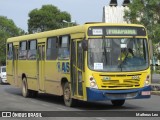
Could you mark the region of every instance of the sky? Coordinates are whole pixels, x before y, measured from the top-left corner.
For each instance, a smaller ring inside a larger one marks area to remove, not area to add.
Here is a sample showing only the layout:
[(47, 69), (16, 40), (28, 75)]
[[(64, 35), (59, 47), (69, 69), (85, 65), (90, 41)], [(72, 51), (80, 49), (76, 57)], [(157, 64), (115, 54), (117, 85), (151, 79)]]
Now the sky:
[[(0, 0), (0, 16), (6, 16), (8, 19), (12, 19), (16, 25), (18, 27), (26, 31), (26, 32), (28, 31), (28, 27), (27, 22), (29, 18), (28, 15), (28, 13), (34, 9), (38, 8), (39, 9), (43, 6), (41, 5), (46, 5), (51, 4), (58, 7), (61, 11), (65, 11), (71, 14), (72, 20), (72, 21), (76, 21), (76, 23), (81, 24), (83, 24), (87, 22), (101, 22), (102, 20), (103, 11), (103, 7), (109, 4), (110, 0)], [(118, 0), (119, 3), (123, 1), (124, 0)]]

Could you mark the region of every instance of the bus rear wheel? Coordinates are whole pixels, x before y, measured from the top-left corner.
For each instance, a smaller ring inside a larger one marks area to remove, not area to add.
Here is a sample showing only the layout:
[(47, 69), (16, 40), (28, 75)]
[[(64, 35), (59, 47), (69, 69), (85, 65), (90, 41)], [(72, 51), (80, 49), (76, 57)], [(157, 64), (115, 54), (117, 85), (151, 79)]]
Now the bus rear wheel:
[(68, 82), (66, 82), (63, 87), (63, 97), (65, 105), (69, 107), (73, 107), (75, 105), (75, 101), (72, 97), (71, 99), (71, 90)]
[(111, 100), (112, 104), (115, 106), (122, 106), (125, 102), (125, 100)]
[(22, 93), (23, 97), (27, 98), (27, 96), (28, 98), (30, 94), (30, 90), (28, 88), (27, 80), (25, 76), (22, 80)]

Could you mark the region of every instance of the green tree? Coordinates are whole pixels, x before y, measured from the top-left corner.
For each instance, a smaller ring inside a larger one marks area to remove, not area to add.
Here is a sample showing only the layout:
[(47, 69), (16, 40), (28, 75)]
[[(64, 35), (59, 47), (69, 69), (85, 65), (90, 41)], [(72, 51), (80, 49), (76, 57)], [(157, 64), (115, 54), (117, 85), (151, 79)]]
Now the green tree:
[(17, 36), (25, 33), (24, 31), (16, 26), (12, 20), (7, 18), (8, 17), (0, 16), (0, 65), (3, 64), (5, 64), (6, 54), (6, 42), (7, 38)]
[(71, 19), (71, 15), (69, 13), (65, 12), (61, 12), (56, 6), (50, 5), (43, 5), (41, 9), (36, 9), (32, 10), (29, 14), (28, 27), (28, 32), (31, 33), (37, 32), (41, 32), (49, 30), (58, 29), (58, 28), (67, 27), (67, 24), (65, 24), (62, 22), (63, 20), (70, 21)]
[(128, 6), (129, 8), (130, 9), (125, 11), (125, 15), (124, 17), (126, 21), (133, 23), (143, 24), (147, 29), (148, 31), (149, 39), (150, 39), (154, 42), (152, 43), (156, 43), (160, 41), (160, 13), (159, 15), (160, 11), (160, 1), (158, 0), (132, 0), (132, 1)]

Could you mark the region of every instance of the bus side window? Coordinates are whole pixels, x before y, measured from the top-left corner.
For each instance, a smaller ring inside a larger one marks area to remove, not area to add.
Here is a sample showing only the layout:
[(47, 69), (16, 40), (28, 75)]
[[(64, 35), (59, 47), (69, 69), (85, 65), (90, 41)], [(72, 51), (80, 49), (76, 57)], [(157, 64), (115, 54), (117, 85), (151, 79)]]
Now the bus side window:
[(36, 56), (37, 46), (37, 41), (35, 40), (30, 40), (32, 41), (28, 41), (28, 59), (31, 60), (36, 60)]
[(59, 45), (58, 58), (59, 59), (69, 59), (70, 55), (70, 37), (68, 36), (62, 36), (61, 38), (60, 36)]
[(23, 41), (21, 42), (20, 42), (19, 55), (19, 60), (26, 60), (27, 56), (27, 41)]
[(13, 44), (11, 43), (10, 42), (7, 46), (7, 58), (8, 60), (12, 60), (13, 58)]
[(57, 37), (51, 37), (53, 38), (48, 38), (47, 41), (47, 45), (46, 58), (48, 60), (56, 60), (58, 55), (58, 51), (57, 42)]

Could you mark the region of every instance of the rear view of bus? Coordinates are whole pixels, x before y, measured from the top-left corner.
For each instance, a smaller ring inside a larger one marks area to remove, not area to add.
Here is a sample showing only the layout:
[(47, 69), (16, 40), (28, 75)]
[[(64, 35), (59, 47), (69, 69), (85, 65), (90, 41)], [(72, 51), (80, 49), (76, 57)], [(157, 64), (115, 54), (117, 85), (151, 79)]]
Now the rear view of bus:
[(112, 25), (108, 26), (89, 26), (87, 31), (88, 36), (87, 40), (83, 42), (83, 49), (86, 49), (87, 53), (87, 67), (85, 73), (85, 80), (89, 82), (86, 83), (87, 88), (86, 91), (88, 101), (96, 101), (111, 100), (112, 104), (118, 106), (123, 105), (126, 99), (133, 99), (150, 98), (150, 89), (151, 91), (150, 84), (151, 76), (149, 62), (149, 45), (147, 37), (145, 28), (140, 25)]

